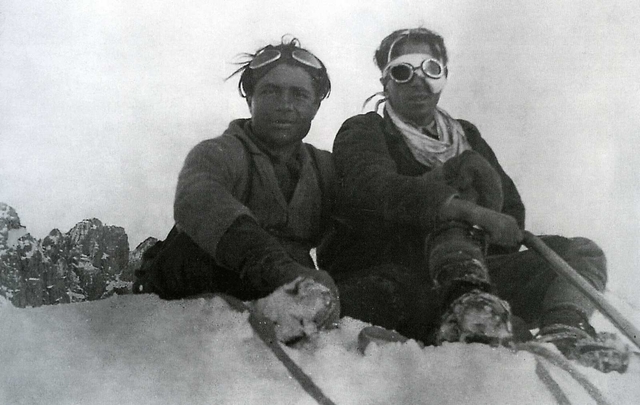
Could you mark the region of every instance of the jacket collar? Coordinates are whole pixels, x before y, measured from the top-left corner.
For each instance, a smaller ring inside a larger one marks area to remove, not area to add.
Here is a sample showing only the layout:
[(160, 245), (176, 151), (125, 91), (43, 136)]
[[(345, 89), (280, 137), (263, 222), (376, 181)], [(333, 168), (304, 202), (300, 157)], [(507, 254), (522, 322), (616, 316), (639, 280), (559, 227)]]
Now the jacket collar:
[[(232, 121), (229, 125), (227, 132), (241, 140), (247, 149), (251, 154), (264, 156), (273, 161), (278, 158), (272, 154), (263, 146), (259, 142), (253, 135), (251, 127), (251, 119), (237, 119)], [(301, 140), (299, 143), (299, 147), (296, 153), (292, 155), (292, 158), (296, 158), (300, 159), (305, 157), (304, 148), (301, 147), (303, 143)]]

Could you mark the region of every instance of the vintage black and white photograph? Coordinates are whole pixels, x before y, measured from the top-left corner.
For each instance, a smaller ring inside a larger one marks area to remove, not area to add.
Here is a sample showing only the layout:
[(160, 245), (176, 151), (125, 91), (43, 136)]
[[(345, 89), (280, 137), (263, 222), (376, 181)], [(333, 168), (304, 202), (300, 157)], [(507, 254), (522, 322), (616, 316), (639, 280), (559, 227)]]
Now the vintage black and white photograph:
[(572, 2), (403, 0), (220, 1), (122, 0), (3, 0), (0, 7), (0, 404), (32, 405), (289, 404), (303, 405), (438, 404), (632, 405), (640, 402), (640, 142), (640, 4), (626, 0)]

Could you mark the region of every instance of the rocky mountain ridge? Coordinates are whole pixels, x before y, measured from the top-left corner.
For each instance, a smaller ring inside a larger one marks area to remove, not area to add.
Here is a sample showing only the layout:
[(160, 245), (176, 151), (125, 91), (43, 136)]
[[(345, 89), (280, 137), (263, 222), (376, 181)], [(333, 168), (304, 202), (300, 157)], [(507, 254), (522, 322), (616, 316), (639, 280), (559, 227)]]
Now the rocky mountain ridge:
[(0, 203), (0, 295), (10, 301), (15, 307), (34, 307), (54, 304), (98, 300), (117, 294), (126, 294), (131, 293), (135, 268), (139, 267), (143, 252), (156, 242), (156, 238), (148, 238), (130, 252), (128, 238), (123, 227), (106, 225), (96, 218), (82, 220), (66, 233), (54, 228), (44, 239), (39, 240), (30, 235), (22, 224), (16, 210), (4, 203)]

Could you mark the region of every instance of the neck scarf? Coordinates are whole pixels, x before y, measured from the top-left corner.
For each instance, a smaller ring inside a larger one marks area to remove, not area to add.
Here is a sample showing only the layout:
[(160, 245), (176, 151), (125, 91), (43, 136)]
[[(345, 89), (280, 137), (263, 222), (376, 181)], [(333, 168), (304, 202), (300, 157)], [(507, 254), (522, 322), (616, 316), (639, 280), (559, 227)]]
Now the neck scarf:
[(454, 157), (471, 148), (467, 140), (462, 127), (459, 122), (451, 117), (447, 112), (437, 106), (434, 115), (435, 126), (437, 131), (438, 139), (434, 139), (425, 134), (417, 128), (402, 120), (398, 114), (394, 111), (389, 102), (385, 104), (385, 110), (391, 119), (394, 125), (398, 128), (415, 159), (422, 164), (430, 168), (434, 168), (438, 167), (451, 158)]

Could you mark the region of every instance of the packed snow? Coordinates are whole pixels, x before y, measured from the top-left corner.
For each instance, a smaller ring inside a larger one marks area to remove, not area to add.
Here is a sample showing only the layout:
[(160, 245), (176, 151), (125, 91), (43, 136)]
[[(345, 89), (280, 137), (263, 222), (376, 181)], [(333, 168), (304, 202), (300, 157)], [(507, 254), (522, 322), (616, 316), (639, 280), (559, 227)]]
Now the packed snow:
[[(98, 301), (22, 309), (15, 308), (6, 300), (0, 302), (0, 404), (137, 404), (315, 404), (315, 400), (303, 390), (250, 327), (247, 312), (235, 312), (221, 298), (163, 301), (153, 295), (124, 295)], [(350, 318), (343, 318), (338, 329), (318, 334), (303, 346), (284, 349), (336, 404), (557, 404), (556, 400), (535, 373), (535, 357), (531, 354), (477, 344), (446, 344), (440, 347), (421, 348), (415, 341), (368, 347), (363, 356), (357, 350), (357, 334), (366, 324)], [(611, 404), (637, 404), (640, 397), (640, 366), (634, 362), (626, 374), (600, 372), (574, 365), (602, 391)], [(596, 403), (566, 372), (547, 364), (552, 375), (574, 405)], [(595, 321), (606, 324), (601, 317)]]

